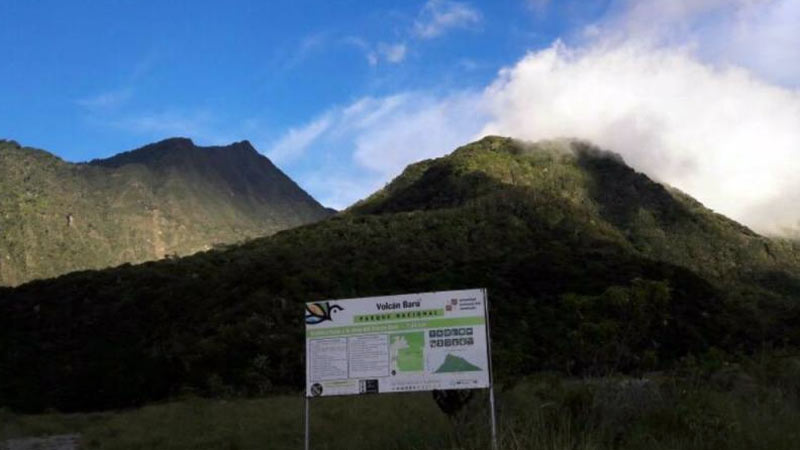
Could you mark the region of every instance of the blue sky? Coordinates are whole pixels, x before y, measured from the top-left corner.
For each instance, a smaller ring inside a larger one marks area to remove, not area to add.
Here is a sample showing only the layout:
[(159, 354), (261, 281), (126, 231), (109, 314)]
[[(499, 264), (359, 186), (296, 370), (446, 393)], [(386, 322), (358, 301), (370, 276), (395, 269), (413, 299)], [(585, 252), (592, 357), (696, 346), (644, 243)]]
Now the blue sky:
[[(426, 9), (422, 1), (198, 1), (188, 2), (124, 1), (3, 1), (0, 5), (0, 45), (3, 69), (0, 73), (0, 95), (5, 106), (0, 113), (0, 135), (55, 152), (67, 160), (78, 161), (105, 156), (177, 133), (188, 133), (200, 143), (218, 143), (226, 140), (251, 139), (264, 143), (334, 105), (342, 105), (367, 96), (381, 96), (408, 90), (443, 91), (483, 85), (492, 79), (499, 68), (514, 62), (528, 49), (546, 46), (571, 27), (577, 16), (561, 14), (561, 6), (543, 14), (523, 2), (487, 2), (483, 5), (444, 3)], [(437, 24), (434, 14), (454, 13), (457, 17)], [(586, 14), (597, 14), (603, 7), (595, 7)]]
[(699, 198), (709, 206), (766, 232), (800, 223), (800, 207), (800, 180), (800, 67), (795, 50), (800, 47), (800, 0), (509, 0), (485, 2), (445, 0), (359, 1), (226, 1), (161, 2), (151, 1), (43, 1), (1, 0), (0, 31), (0, 137), (50, 151), (72, 162), (104, 157), (171, 136), (185, 136), (204, 146), (247, 139), (322, 202), (341, 209), (382, 186), (412, 161), (444, 155), (453, 148), (490, 132), (534, 140), (568, 136), (588, 139), (622, 154), (630, 164)]

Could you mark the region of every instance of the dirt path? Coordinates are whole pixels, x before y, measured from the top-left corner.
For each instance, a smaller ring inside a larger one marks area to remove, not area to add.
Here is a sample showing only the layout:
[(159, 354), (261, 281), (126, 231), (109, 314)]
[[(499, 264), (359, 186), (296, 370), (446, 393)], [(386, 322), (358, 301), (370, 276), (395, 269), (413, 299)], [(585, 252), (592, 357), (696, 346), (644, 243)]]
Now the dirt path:
[(0, 442), (0, 450), (79, 450), (81, 438), (80, 434), (68, 434), (66, 435), (60, 435), (37, 438), (26, 438), (14, 439), (3, 442)]

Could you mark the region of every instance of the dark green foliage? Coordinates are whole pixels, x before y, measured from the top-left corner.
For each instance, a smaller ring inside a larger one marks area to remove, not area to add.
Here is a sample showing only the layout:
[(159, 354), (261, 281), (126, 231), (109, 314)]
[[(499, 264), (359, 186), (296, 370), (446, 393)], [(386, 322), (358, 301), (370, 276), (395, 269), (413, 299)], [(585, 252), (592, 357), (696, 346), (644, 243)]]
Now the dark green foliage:
[(196, 147), (189, 139), (169, 139), (140, 149), (86, 164), (69, 164), (43, 151), (21, 147), (14, 142), (0, 141), (0, 285), (16, 285), (33, 279), (57, 276), (70, 271), (103, 268), (130, 262), (135, 263), (210, 249), (213, 245), (235, 243), (327, 217), (330, 213), (310, 197), (266, 158), (259, 155), (247, 141), (224, 147)]
[[(627, 168), (620, 160), (571, 141), (531, 145), (501, 138), (488, 138), (462, 148), (447, 157), (414, 165), (385, 189), (336, 217), (240, 245), (187, 257), (101, 271), (76, 273), (0, 291), (0, 403), (24, 411), (50, 407), (71, 410), (123, 407), (191, 391), (203, 395), (260, 394), (301, 387), (303, 380), (303, 301), (472, 287), (489, 288), (496, 377), (509, 385), (522, 375), (547, 369), (572, 374), (638, 373), (668, 367), (687, 355), (707, 353), (712, 348), (748, 353), (767, 346), (797, 345), (798, 296), (796, 254), (690, 202)], [(759, 253), (737, 252), (736, 270), (727, 270), (730, 260), (713, 252), (750, 245), (768, 249), (773, 256), (761, 259)], [(646, 215), (649, 226), (629, 222)], [(672, 244), (693, 254), (668, 251)], [(780, 274), (767, 279), (754, 276), (768, 273)], [(614, 178), (629, 186), (614, 187)]]

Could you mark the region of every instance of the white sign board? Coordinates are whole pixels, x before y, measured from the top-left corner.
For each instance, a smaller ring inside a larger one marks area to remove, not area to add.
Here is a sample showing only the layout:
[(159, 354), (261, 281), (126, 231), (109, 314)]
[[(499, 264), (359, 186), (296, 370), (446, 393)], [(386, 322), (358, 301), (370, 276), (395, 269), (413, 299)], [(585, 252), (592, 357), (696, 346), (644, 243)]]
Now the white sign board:
[(490, 384), (487, 326), (487, 307), (485, 290), (475, 289), (315, 302), (306, 304), (305, 312), (306, 334), (306, 393), (307, 397), (455, 389), (489, 388)]

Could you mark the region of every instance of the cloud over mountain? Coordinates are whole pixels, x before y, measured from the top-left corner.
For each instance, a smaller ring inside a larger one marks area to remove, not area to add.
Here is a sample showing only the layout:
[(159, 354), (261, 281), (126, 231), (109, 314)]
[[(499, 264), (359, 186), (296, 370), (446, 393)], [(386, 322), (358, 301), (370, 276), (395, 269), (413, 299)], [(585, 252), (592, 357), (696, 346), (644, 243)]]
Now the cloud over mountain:
[[(343, 208), (392, 178), (403, 166), (419, 159), (438, 156), (448, 149), (487, 134), (501, 134), (533, 140), (561, 137), (583, 138), (619, 153), (633, 166), (702, 200), (707, 206), (763, 232), (774, 233), (799, 224), (800, 174), (800, 64), (792, 54), (800, 45), (800, 34), (787, 24), (800, 17), (800, 3), (787, 0), (713, 0), (665, 2), (660, 1), (615, 1), (605, 17), (544, 49), (532, 51), (497, 75), (482, 91), (403, 92), (383, 97), (363, 98), (319, 116), (300, 129), (291, 131), (284, 139), (296, 140), (298, 136), (314, 136), (301, 145), (324, 162), (325, 148), (351, 148), (350, 161), (338, 161), (318, 173), (299, 174), (300, 180), (323, 180), (321, 172), (334, 173), (344, 187), (335, 198), (322, 200)], [(455, 11), (439, 14), (443, 8), (459, 6), (444, 2), (429, 2), (427, 24), (450, 24), (449, 14), (472, 17)], [(327, 132), (319, 133), (320, 123), (327, 123)], [(308, 187), (315, 193), (314, 181)]]
[(665, 182), (691, 193), (709, 206), (763, 232), (773, 233), (800, 223), (800, 212), (796, 208), (800, 185), (800, 92), (797, 88), (800, 65), (792, 55), (800, 43), (800, 34), (786, 24), (800, 20), (800, 3), (789, 1), (712, 0), (663, 2), (646, 0), (618, 2), (616, 12), (585, 29), (577, 44), (554, 43), (550, 48), (530, 53), (511, 67), (504, 69), (486, 91), (483, 99), (492, 118), (481, 133), (506, 134), (528, 139), (572, 136), (587, 139), (622, 154), (632, 165)]
[(481, 133), (510, 135), (533, 140), (562, 136), (580, 137), (620, 153), (636, 168), (692, 194), (709, 206), (762, 231), (777, 231), (776, 226), (792, 224), (800, 218), (800, 213), (784, 208), (764, 212), (763, 204), (783, 204), (782, 198), (800, 191), (800, 126), (800, 96), (797, 92), (762, 81), (744, 69), (733, 67), (717, 69), (700, 61), (683, 49), (645, 47), (628, 42), (621, 46), (572, 49), (558, 43), (548, 49), (530, 54), (511, 68), (504, 70), (485, 93), (484, 101), (489, 105), (491, 120)]

